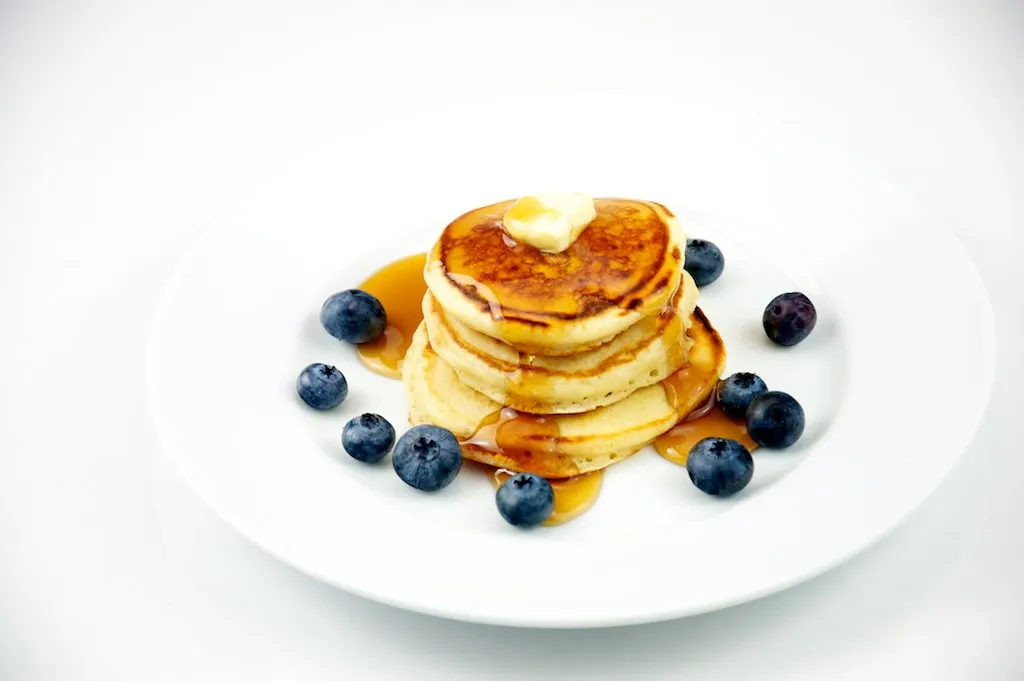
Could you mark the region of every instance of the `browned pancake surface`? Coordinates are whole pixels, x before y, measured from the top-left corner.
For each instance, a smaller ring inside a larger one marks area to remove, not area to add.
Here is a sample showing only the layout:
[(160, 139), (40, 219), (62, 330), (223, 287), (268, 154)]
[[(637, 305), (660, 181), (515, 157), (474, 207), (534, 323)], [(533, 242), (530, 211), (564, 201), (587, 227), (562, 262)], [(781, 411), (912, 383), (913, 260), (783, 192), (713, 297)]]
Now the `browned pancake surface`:
[[(681, 253), (678, 247), (672, 245), (668, 225), (652, 203), (623, 199), (595, 199), (597, 217), (563, 253), (545, 253), (529, 245), (515, 243), (502, 228), (502, 217), (513, 201), (506, 201), (477, 209), (460, 216), (445, 229), (439, 240), (438, 249), (442, 267), (449, 280), (485, 313), (491, 313), (494, 302), (499, 303), (502, 317), (544, 326), (554, 320), (583, 319), (615, 306), (625, 310), (641, 309), (648, 298), (664, 298), (667, 288), (675, 285)], [(486, 295), (481, 293), (476, 283), (487, 288)], [(667, 209), (657, 205), (668, 216)]]

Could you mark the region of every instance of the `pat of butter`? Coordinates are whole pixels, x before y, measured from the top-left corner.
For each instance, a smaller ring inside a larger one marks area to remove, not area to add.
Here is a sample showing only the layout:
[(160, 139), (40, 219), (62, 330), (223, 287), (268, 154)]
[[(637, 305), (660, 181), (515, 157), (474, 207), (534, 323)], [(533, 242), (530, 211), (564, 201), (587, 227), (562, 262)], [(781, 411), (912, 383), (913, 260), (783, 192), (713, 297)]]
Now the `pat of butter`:
[(539, 194), (522, 197), (514, 203), (503, 216), (503, 227), (515, 241), (527, 243), (545, 252), (556, 253), (566, 250), (577, 239), (584, 229), (597, 216), (593, 199), (586, 193), (568, 194)]

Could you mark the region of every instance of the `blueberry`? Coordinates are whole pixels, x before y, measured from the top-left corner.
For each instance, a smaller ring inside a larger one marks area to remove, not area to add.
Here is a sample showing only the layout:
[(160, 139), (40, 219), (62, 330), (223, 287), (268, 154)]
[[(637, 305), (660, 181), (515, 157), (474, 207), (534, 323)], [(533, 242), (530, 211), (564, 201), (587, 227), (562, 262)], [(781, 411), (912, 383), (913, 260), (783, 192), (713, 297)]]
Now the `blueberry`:
[(685, 251), (684, 268), (693, 278), (699, 288), (716, 281), (724, 271), (724, 257), (720, 249), (712, 242), (699, 239), (688, 239)]
[(527, 528), (541, 524), (551, 516), (554, 508), (554, 493), (551, 485), (546, 479), (531, 473), (518, 473), (505, 481), (498, 489), (496, 495), (496, 503), (499, 512), (508, 523), (516, 527)]
[(754, 464), (751, 454), (740, 442), (731, 439), (712, 437), (701, 440), (695, 444), (688, 454), (686, 466), (690, 479), (696, 487), (707, 494), (719, 496), (729, 496), (742, 490), (752, 480)]
[(805, 339), (815, 327), (817, 319), (816, 309), (808, 297), (802, 293), (792, 292), (781, 294), (772, 300), (765, 309), (763, 316), (763, 325), (765, 332), (770, 339), (779, 345), (788, 346), (796, 345)]
[(371, 463), (379, 461), (391, 450), (395, 443), (396, 436), (394, 428), (386, 419), (379, 415), (370, 413), (366, 413), (358, 417), (351, 419), (344, 427), (342, 435), (342, 445), (346, 452), (359, 461)]
[(747, 411), (746, 420), (749, 435), (760, 446), (771, 448), (782, 448), (790, 446), (801, 437), (805, 426), (805, 414), (800, 404), (788, 394), (780, 391), (770, 391), (757, 396), (751, 403)]
[(754, 373), (736, 373), (719, 383), (717, 391), (717, 404), (724, 413), (733, 419), (741, 419), (745, 417), (748, 407), (754, 398), (768, 390), (764, 381)]
[(394, 468), (399, 477), (410, 486), (425, 491), (435, 491), (444, 487), (452, 482), (460, 470), (462, 461), (461, 448), (457, 439), (450, 431), (433, 425), (418, 425), (405, 432), (395, 446), (392, 458)]
[(387, 324), (386, 312), (378, 299), (370, 294), (357, 289), (351, 289), (331, 295), (323, 304), (320, 314), (320, 321), (329, 334), (341, 340), (353, 343), (364, 343), (375, 339), (383, 333)]
[(303, 369), (297, 380), (297, 391), (302, 400), (310, 407), (320, 410), (334, 409), (344, 401), (348, 393), (347, 381), (343, 373), (334, 367), (320, 363), (314, 363)]

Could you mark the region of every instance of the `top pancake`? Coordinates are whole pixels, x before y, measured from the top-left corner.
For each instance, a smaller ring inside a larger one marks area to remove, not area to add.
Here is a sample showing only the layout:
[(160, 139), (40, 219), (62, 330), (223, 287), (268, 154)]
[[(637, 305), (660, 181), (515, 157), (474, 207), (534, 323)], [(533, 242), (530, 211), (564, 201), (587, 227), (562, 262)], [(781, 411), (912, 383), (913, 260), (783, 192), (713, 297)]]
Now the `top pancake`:
[(427, 285), (445, 313), (474, 330), (506, 342), (522, 352), (549, 355), (565, 355), (595, 348), (649, 315), (659, 312), (668, 304), (680, 280), (686, 238), (673, 215), (658, 203), (627, 199), (595, 199), (597, 216), (564, 253), (545, 253), (529, 245), (514, 243), (502, 227), (502, 217), (514, 201), (507, 201), (469, 211), (448, 225), (428, 256), (424, 274)]

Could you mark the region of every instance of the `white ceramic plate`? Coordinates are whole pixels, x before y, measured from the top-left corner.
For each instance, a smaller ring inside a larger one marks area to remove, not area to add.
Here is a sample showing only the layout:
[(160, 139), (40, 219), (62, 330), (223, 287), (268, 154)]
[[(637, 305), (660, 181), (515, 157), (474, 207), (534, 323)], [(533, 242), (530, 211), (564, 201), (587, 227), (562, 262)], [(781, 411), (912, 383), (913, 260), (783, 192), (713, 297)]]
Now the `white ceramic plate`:
[[(152, 415), (164, 444), (196, 488), (224, 518), (261, 547), (309, 574), (365, 596), (409, 609), (467, 620), (525, 626), (598, 626), (652, 621), (720, 608), (785, 588), (834, 566), (887, 533), (934, 489), (967, 445), (984, 409), (994, 369), (993, 321), (981, 280), (956, 239), (890, 182), (857, 160), (760, 121), (658, 107), (618, 145), (595, 145), (601, 124), (566, 116), (508, 120), (459, 118), (452, 112), (424, 113), (415, 125), (366, 120), (235, 204), (195, 246), (170, 283), (156, 315), (148, 360)], [(387, 460), (376, 466), (359, 465), (340, 449), (341, 427), (364, 410), (385, 414), (400, 431), (407, 426), (402, 384), (372, 374), (358, 364), (351, 349), (327, 336), (316, 321), (320, 303), (331, 292), (353, 286), (388, 260), (426, 249), (450, 218), (474, 206), (548, 187), (649, 198), (665, 203), (682, 217), (688, 233), (717, 240), (728, 258), (725, 275), (702, 293), (702, 305), (727, 340), (730, 371), (751, 370), (800, 399), (810, 419), (804, 439), (789, 451), (757, 453), (754, 482), (728, 501), (706, 497), (691, 486), (685, 471), (648, 450), (608, 470), (601, 496), (592, 511), (565, 526), (521, 533), (504, 524), (494, 508), (493, 492), (482, 475), (464, 474), (440, 494), (421, 494), (399, 482)], [(771, 346), (760, 329), (761, 311), (774, 294), (802, 289), (818, 303), (819, 325), (807, 342), (790, 350)], [(294, 380), (301, 368), (314, 360), (334, 363), (349, 377), (350, 397), (333, 413), (314, 413), (295, 397)]]

